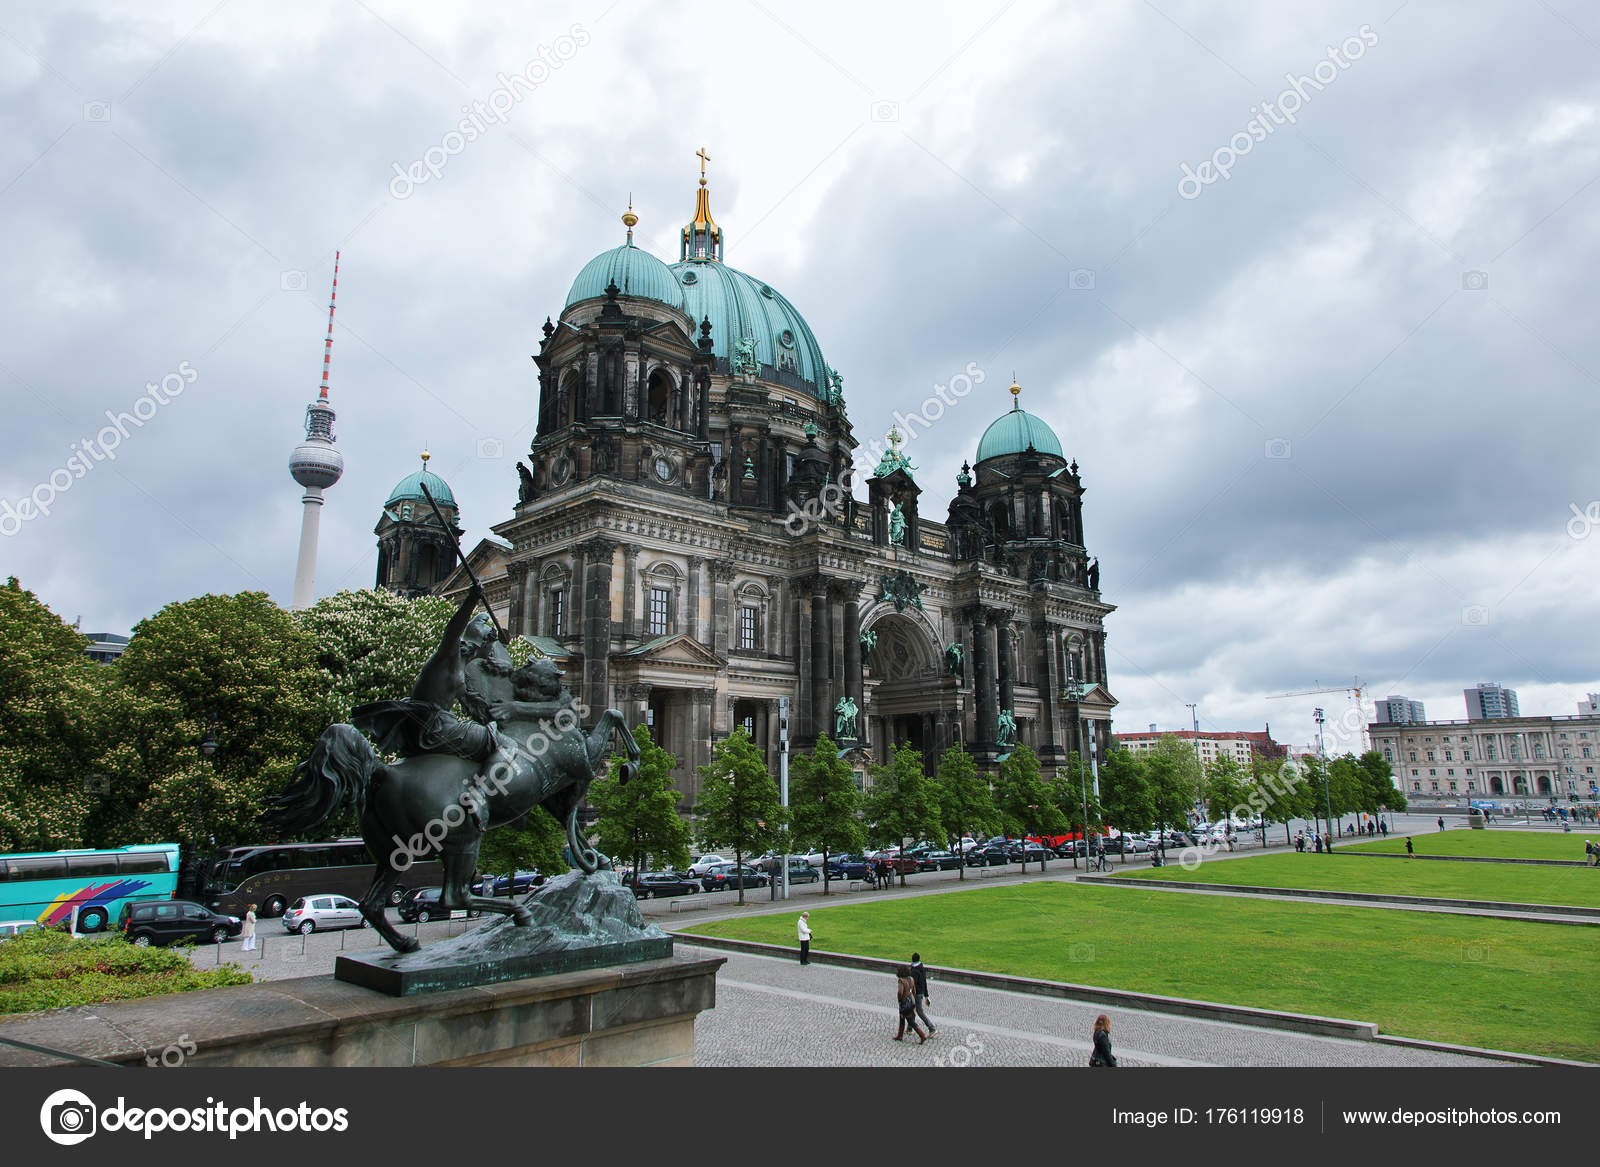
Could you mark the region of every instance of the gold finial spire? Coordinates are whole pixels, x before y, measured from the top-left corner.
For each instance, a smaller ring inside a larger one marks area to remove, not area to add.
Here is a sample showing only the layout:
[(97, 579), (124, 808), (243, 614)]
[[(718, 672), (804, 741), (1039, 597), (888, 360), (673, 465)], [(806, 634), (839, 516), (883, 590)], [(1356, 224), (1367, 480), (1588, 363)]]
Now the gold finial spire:
[(420, 456), (423, 465), (423, 469), (425, 472), (427, 468), (427, 464), (431, 457), (430, 452), (425, 448), (421, 451)]
[(1020, 386), (1017, 382), (1014, 373), (1013, 382), (1009, 389), (1014, 400), (1013, 409), (1020, 409), (1020, 403), (1018, 399), (1022, 390)]
[(723, 249), (723, 237), (721, 229), (715, 222), (710, 212), (706, 173), (706, 165), (710, 157), (703, 146), (695, 153), (702, 163), (694, 219), (682, 229), (680, 261), (697, 260), (721, 261)]
[(627, 229), (627, 243), (632, 245), (633, 235), (633, 228), (638, 221), (638, 217), (634, 213), (632, 209), (632, 198), (630, 192), (627, 210), (621, 218)]

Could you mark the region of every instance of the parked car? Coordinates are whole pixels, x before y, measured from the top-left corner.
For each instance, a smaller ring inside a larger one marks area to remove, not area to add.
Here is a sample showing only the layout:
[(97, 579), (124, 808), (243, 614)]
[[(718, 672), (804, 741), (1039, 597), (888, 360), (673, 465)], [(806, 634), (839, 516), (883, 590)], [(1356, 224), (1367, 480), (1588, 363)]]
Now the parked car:
[(281, 918), (286, 931), (308, 935), (316, 931), (345, 928), (368, 927), (368, 921), (361, 913), (359, 904), (347, 896), (330, 894), (297, 898)]
[(807, 862), (801, 861), (791, 861), (788, 870), (788, 879), (791, 884), (817, 882), (823, 877), (817, 867)]
[(500, 875), (491, 881), (481, 881), (486, 885), (485, 890), (478, 890), (479, 885), (473, 885), (476, 894), (506, 897), (525, 894), (543, 885), (547, 877), (536, 871), (517, 871), (511, 876)]
[(713, 867), (700, 877), (702, 886), (706, 892), (730, 890), (737, 890), (740, 884), (740, 874), (742, 869), (743, 885), (746, 889), (768, 887), (771, 881), (768, 874), (758, 871), (747, 864), (741, 867), (733, 862)]
[(8, 939), (34, 929), (38, 926), (36, 921), (32, 920), (0, 921), (0, 940)]
[(1049, 849), (1037, 843), (1030, 842), (1007, 849), (1010, 861), (1027, 863), (1040, 862), (1050, 858), (1057, 858), (1056, 854)]
[(637, 898), (665, 898), (700, 893), (704, 890), (698, 877), (669, 870), (639, 873), (630, 883)]
[(719, 865), (733, 861), (716, 854), (708, 854), (696, 857), (687, 870), (688, 874), (695, 876), (702, 876), (713, 867)]
[(952, 852), (939, 850), (927, 852), (918, 857), (918, 869), (922, 871), (945, 870), (953, 870), (962, 866), (962, 858)]
[(220, 914), (192, 901), (174, 900), (157, 900), (125, 904), (119, 919), (119, 930), (134, 944), (144, 946), (208, 940), (218, 943), (238, 935), (243, 927), (239, 917)]
[(851, 854), (844, 854), (830, 857), (828, 867), (830, 879), (863, 879), (869, 876), (872, 864), (863, 856)]
[[(435, 919), (450, 919), (460, 909), (448, 910), (440, 905), (442, 890), (438, 888), (420, 888), (410, 890), (403, 897), (397, 909), (401, 919), (408, 923), (425, 923)], [(476, 918), (481, 915), (481, 909), (470, 909), (465, 911), (466, 918)]]
[(1122, 834), (1105, 840), (1107, 854), (1132, 854), (1141, 853), (1149, 849), (1149, 844), (1143, 837), (1135, 835)]
[(995, 846), (985, 845), (968, 850), (964, 860), (968, 866), (1005, 866), (1011, 861), (1004, 846)]

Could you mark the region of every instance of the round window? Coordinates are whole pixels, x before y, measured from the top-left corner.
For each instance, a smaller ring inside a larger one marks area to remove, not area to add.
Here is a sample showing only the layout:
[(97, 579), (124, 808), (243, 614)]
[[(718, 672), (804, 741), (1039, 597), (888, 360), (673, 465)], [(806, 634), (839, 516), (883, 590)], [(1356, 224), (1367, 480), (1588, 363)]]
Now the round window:
[(779, 336), (779, 341), (782, 346), (786, 348), (793, 348), (795, 344), (795, 338), (793, 332), (786, 329)]
[(762, 285), (760, 289), (760, 294), (764, 297), (769, 299), (774, 298), (775, 294), (772, 288), (767, 285)]
[(692, 285), (696, 283), (698, 278), (694, 272), (691, 271), (682, 273), (681, 280), (684, 285)]

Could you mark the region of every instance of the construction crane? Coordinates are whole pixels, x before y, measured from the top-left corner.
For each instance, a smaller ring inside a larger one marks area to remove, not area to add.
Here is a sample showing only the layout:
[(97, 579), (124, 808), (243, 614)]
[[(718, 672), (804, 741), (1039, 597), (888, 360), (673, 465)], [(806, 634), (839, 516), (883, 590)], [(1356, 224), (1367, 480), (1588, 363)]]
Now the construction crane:
[(1311, 689), (1271, 695), (1267, 699), (1276, 699), (1312, 695), (1339, 693), (1353, 694), (1359, 721), (1359, 731), (1362, 754), (1370, 748), (1367, 727), (1367, 718), (1363, 700), (1364, 688), (1358, 675), (1350, 686), (1334, 686), (1326, 687), (1318, 686)]

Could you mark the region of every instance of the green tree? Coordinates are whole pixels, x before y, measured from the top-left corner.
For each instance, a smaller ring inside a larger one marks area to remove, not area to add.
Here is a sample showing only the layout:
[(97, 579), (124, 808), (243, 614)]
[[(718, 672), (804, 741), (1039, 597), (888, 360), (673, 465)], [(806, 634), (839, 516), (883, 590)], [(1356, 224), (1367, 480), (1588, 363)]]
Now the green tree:
[[(946, 839), (954, 839), (959, 852), (960, 842), (967, 834), (974, 832), (992, 833), (998, 827), (998, 816), (987, 780), (978, 773), (972, 756), (959, 745), (952, 745), (944, 751), (938, 762), (934, 781), (937, 794), (941, 822)], [(965, 881), (965, 853), (957, 878)]]
[[(856, 788), (853, 771), (830, 738), (824, 734), (819, 736), (811, 755), (798, 755), (790, 765), (790, 826), (793, 837), (804, 845), (820, 849), (823, 854), (823, 895), (829, 894), (828, 855), (860, 850), (864, 846), (865, 828), (861, 818), (864, 798)], [(774, 879), (781, 878), (781, 873), (774, 871)]]
[(1394, 781), (1390, 763), (1376, 750), (1367, 750), (1358, 759), (1366, 787), (1366, 798), (1362, 807), (1374, 814), (1381, 810), (1404, 811), (1407, 807), (1405, 795)]
[(1166, 831), (1175, 826), (1188, 824), (1189, 815), (1196, 802), (1200, 778), (1200, 766), (1192, 746), (1169, 734), (1161, 737), (1143, 758), (1156, 821), (1161, 832), (1161, 850), (1164, 862)]
[(426, 661), (436, 649), (457, 603), (443, 597), (430, 596), (408, 599), (386, 589), (341, 590), (292, 615), (296, 623), (310, 635), (315, 645), (315, 661), (324, 681), (322, 716), (326, 723), (347, 722), (353, 707), (370, 702), (403, 697), (409, 693)]
[(700, 841), (708, 848), (731, 848), (740, 867), (739, 904), (744, 904), (743, 856), (759, 854), (782, 842), (789, 818), (761, 753), (741, 727), (715, 746), (709, 763), (698, 768), (701, 781), (701, 798), (696, 808)]
[(105, 727), (99, 715), (113, 670), (90, 661), (85, 654), (88, 639), (67, 625), (12, 576), (0, 590), (0, 851), (41, 850), (84, 845), (85, 822), (100, 791), (96, 765)]
[[(1056, 792), (1044, 778), (1038, 757), (1027, 745), (1018, 745), (1000, 766), (994, 790), (996, 806), (1006, 833), (1025, 837), (1029, 835), (1060, 834), (1066, 829), (1067, 819), (1057, 804)], [(1041, 857), (1041, 872), (1045, 869), (1045, 861)]]
[[(132, 639), (116, 667), (125, 698), (140, 716), (124, 736), (135, 748), (125, 756), (126, 772), (110, 771), (111, 779), (137, 809), (123, 825), (130, 841), (176, 837), (198, 846), (223, 846), (269, 840), (257, 817), (267, 797), (278, 792), (324, 726), (321, 694), (326, 682), (317, 666), (315, 644), (310, 634), (261, 592), (207, 596), (168, 605), (134, 627)], [(351, 825), (349, 818), (328, 823), (328, 834)], [(204, 757), (200, 745), (209, 737), (215, 746), (209, 758)]]
[[(905, 838), (924, 839), (937, 837), (942, 830), (937, 793), (925, 773), (920, 752), (908, 746), (891, 746), (890, 761), (873, 767), (873, 788), (867, 799), (866, 811), (870, 836), (878, 845), (894, 847), (899, 851), (902, 869)], [(899, 871), (901, 886), (905, 885), (905, 871)]]
[(635, 875), (644, 868), (648, 856), (657, 866), (680, 867), (689, 863), (690, 829), (677, 812), (678, 794), (671, 778), (678, 759), (653, 741), (648, 725), (639, 725), (633, 732), (641, 753), (637, 775), (626, 784), (610, 774), (591, 784), (588, 799), (598, 815), (599, 848), (612, 856), (626, 856)]
[[(1156, 818), (1154, 798), (1142, 759), (1133, 751), (1119, 747), (1111, 750), (1100, 767), (1101, 800), (1106, 820), (1123, 833), (1147, 831), (1155, 826)], [(1126, 863), (1125, 851), (1121, 862)]]
[(1051, 791), (1052, 802), (1060, 810), (1067, 833), (1078, 836), (1082, 843), (1074, 849), (1073, 866), (1077, 868), (1079, 853), (1083, 854), (1085, 869), (1088, 867), (1088, 840), (1091, 834), (1098, 834), (1105, 821), (1104, 807), (1093, 789), (1087, 765), (1080, 766), (1080, 755), (1072, 750), (1054, 779), (1047, 783)]
[(1286, 843), (1290, 841), (1289, 823), (1294, 819), (1315, 817), (1315, 802), (1311, 788), (1298, 771), (1288, 766), (1285, 758), (1268, 758), (1257, 755), (1252, 759), (1253, 787), (1250, 796), (1252, 807), (1268, 822), (1281, 822), (1285, 828)]

